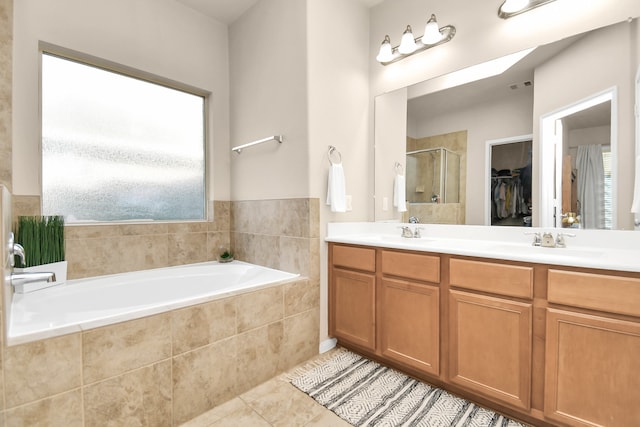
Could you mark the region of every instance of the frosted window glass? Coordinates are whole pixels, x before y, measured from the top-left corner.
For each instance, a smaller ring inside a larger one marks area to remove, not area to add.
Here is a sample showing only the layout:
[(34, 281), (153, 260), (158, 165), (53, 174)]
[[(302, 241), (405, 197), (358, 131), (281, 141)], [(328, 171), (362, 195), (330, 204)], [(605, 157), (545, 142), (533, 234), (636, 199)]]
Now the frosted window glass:
[(42, 57), (42, 200), (43, 215), (65, 215), (67, 222), (90, 221), (168, 220), (200, 220), (205, 218), (204, 101), (203, 97), (44, 53)]

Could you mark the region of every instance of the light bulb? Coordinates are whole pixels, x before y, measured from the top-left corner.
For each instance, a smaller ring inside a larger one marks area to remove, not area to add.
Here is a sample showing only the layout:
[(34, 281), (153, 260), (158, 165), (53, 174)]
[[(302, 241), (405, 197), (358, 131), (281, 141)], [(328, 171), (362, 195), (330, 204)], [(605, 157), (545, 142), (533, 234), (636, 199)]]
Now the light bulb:
[(504, 13), (512, 13), (520, 11), (525, 8), (529, 4), (529, 0), (505, 0), (501, 7), (500, 6), (500, 11)]
[(424, 35), (421, 40), (423, 44), (434, 44), (440, 42), (444, 36), (440, 32), (436, 18), (435, 14), (432, 14), (425, 27)]
[(393, 55), (392, 48), (389, 36), (386, 35), (380, 47), (379, 53), (376, 58), (377, 61), (382, 63), (385, 62), (389, 62), (393, 59)]
[(398, 51), (402, 54), (410, 54), (414, 52), (417, 48), (410, 25), (408, 25), (402, 37), (400, 45)]

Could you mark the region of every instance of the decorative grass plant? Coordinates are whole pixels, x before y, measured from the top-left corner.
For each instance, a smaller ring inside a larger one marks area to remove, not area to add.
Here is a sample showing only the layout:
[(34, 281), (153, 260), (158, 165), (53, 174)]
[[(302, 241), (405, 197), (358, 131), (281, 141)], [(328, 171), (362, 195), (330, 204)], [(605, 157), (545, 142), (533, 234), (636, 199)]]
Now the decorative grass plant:
[(25, 251), (26, 259), (26, 264), (22, 267), (29, 267), (63, 261), (65, 260), (64, 239), (64, 216), (20, 216), (18, 219), (18, 225), (16, 235), (16, 242), (22, 245)]

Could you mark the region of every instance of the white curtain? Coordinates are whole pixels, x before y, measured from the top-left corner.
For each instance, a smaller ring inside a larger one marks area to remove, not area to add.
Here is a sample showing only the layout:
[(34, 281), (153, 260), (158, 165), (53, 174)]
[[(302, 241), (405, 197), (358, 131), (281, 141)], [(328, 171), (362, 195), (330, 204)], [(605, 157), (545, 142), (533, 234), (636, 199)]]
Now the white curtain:
[(578, 146), (577, 159), (578, 181), (577, 188), (580, 205), (581, 224), (582, 228), (595, 229), (603, 229), (605, 225), (604, 218), (604, 170), (602, 152), (602, 146), (598, 144)]

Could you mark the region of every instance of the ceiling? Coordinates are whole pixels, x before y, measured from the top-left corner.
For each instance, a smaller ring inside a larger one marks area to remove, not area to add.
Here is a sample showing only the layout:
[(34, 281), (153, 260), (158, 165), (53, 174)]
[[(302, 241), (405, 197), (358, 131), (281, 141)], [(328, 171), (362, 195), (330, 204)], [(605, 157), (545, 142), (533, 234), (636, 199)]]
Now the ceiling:
[[(203, 14), (222, 22), (226, 24), (231, 24), (255, 4), (259, 0), (176, 0), (179, 2)], [(356, 0), (368, 7), (371, 7), (382, 2), (384, 0)]]

